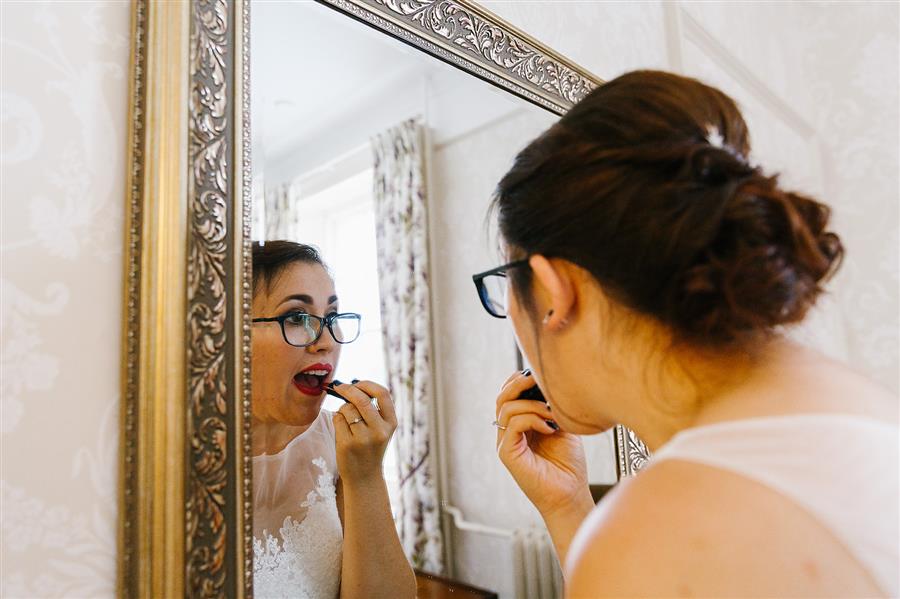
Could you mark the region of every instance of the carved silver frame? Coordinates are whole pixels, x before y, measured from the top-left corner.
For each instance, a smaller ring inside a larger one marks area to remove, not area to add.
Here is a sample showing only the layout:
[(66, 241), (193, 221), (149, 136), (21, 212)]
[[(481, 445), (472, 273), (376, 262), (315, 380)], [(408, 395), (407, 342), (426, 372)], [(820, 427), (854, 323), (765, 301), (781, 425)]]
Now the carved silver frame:
[(596, 77), (473, 2), (466, 0), (317, 0), (454, 66), (560, 115), (602, 82)]
[[(252, 597), (252, 515), (250, 453), (250, 305), (251, 301), (249, 27), (249, 0), (193, 0), (189, 3), (134, 0), (127, 215), (126, 220), (122, 390), (122, 442), (119, 545), (119, 595), (133, 597)], [(387, 34), (560, 116), (602, 81), (469, 0), (316, 0)], [(627, 428), (615, 427), (619, 477), (631, 475), (646, 462), (646, 449)]]
[(616, 425), (614, 433), (616, 450), (617, 472), (619, 479), (636, 474), (640, 470), (646, 465), (649, 459), (650, 455), (649, 449), (636, 435), (632, 430), (621, 425)]

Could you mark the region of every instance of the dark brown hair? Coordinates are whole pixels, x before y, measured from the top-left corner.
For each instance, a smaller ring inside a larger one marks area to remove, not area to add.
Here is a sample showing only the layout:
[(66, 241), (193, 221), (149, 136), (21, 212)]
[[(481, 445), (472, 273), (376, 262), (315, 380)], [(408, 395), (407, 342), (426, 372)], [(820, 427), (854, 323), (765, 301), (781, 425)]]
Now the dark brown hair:
[(261, 243), (257, 241), (253, 243), (252, 265), (253, 269), (253, 291), (254, 297), (262, 286), (268, 289), (278, 276), (289, 266), (294, 263), (304, 263), (317, 264), (328, 270), (319, 253), (318, 249), (312, 246), (285, 240), (272, 240)]
[[(827, 230), (830, 208), (809, 197), (780, 189), (776, 177), (749, 163), (750, 140), (746, 125), (734, 101), (718, 90), (693, 79), (658, 71), (636, 71), (624, 75), (594, 90), (548, 130), (519, 153), (511, 170), (499, 181), (494, 200), (501, 233), (513, 256), (536, 254), (564, 258), (588, 270), (613, 299), (670, 327), (679, 338), (707, 345), (729, 344), (802, 319), (822, 290), (820, 285), (836, 270), (844, 251), (838, 237)], [(530, 308), (530, 269), (513, 269), (510, 274), (518, 294)]]

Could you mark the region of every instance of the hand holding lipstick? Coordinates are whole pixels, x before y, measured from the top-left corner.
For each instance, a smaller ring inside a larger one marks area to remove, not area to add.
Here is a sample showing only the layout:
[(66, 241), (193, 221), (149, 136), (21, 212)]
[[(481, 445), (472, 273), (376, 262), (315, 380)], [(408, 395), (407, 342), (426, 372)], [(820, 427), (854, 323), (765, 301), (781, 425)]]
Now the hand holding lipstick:
[(351, 485), (382, 476), (382, 460), (388, 444), (397, 425), (397, 420), (389, 390), (371, 381), (357, 381), (351, 385), (335, 381), (326, 392), (347, 402), (332, 418), (335, 428), (338, 469), (345, 485)]
[[(337, 398), (347, 403), (351, 403), (347, 399), (335, 390), (335, 387), (346, 384), (336, 379), (324, 386), (325, 393)], [(380, 408), (376, 397), (371, 397), (370, 401), (380, 413)], [(361, 381), (358, 379), (353, 379), (350, 384), (355, 385)]]
[[(498, 456), (522, 490), (544, 517), (565, 506), (587, 489), (587, 473), (585, 457), (580, 438), (560, 430), (553, 419), (552, 411), (536, 388), (536, 382), (530, 372), (517, 372), (506, 381), (497, 398), (496, 407), (497, 443)], [(521, 399), (524, 395), (542, 399)]]

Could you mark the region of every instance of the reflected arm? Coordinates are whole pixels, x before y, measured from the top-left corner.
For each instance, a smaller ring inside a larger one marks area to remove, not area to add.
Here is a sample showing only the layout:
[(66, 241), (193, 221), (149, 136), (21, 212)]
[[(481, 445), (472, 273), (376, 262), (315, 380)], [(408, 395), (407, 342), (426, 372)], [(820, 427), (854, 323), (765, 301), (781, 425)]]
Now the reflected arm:
[(380, 473), (368, 479), (347, 484), (341, 479), (338, 484), (338, 504), (344, 528), (343, 555), (341, 573), (341, 599), (372, 598), (413, 598), (416, 594), (416, 585), (414, 573), (403, 552), (391, 513), (386, 483)]

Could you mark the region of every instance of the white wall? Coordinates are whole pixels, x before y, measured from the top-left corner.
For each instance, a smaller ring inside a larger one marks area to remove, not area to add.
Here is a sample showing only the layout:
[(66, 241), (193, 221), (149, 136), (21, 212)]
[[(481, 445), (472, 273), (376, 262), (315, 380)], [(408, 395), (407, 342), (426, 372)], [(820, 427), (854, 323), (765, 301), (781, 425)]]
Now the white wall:
[(4, 597), (113, 597), (115, 573), (123, 229), (130, 15), (129, 2), (6, 2), (0, 3), (2, 138), (0, 197), (2, 232), (0, 251), (2, 308), (0, 357), (0, 440), (2, 444), (0, 483), (0, 553), (0, 594)]

